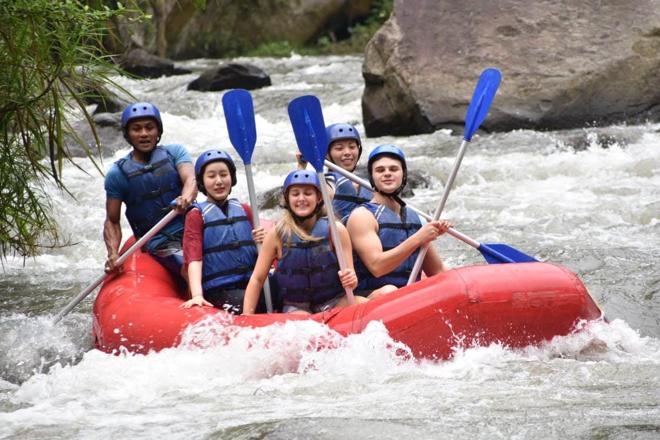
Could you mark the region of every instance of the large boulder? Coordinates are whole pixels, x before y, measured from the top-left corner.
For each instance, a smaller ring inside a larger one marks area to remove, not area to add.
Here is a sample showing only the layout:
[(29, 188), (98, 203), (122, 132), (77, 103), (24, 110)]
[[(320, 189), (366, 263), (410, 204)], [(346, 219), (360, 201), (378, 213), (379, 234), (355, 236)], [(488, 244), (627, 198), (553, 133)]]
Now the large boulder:
[(187, 74), (192, 72), (189, 70), (176, 67), (172, 61), (152, 54), (141, 48), (136, 48), (129, 51), (122, 56), (119, 63), (122, 68), (127, 72), (142, 78), (157, 78), (163, 76), (167, 76)]
[(462, 125), (470, 98), (480, 72), (487, 67), (496, 67), (502, 71), (503, 80), (488, 117), (482, 126), (489, 130), (505, 130), (517, 128), (560, 129), (625, 121), (660, 120), (660, 3), (656, 0), (640, 0), (633, 3), (594, 0), (521, 2), (516, 0), (467, 0), (459, 2), (448, 0), (416, 0), (413, 8), (410, 1), (395, 0), (393, 16), (366, 46), (363, 73), (366, 85), (362, 102), (364, 124), (368, 136), (401, 135), (430, 132), (442, 127), (454, 127)]
[(108, 86), (100, 82), (91, 80), (87, 77), (83, 77), (82, 80), (76, 82), (75, 86), (78, 93), (86, 105), (95, 105), (94, 114), (105, 113), (112, 113), (121, 112), (130, 102), (126, 96), (121, 96), (108, 88)]
[(169, 56), (175, 59), (183, 59), (201, 57), (225, 57), (229, 54), (253, 48), (265, 43), (286, 41), (292, 45), (299, 45), (312, 41), (325, 33), (340, 34), (359, 19), (368, 16), (374, 0), (299, 0), (293, 1), (271, 0), (238, 0), (208, 1), (205, 10), (199, 10), (195, 4), (195, 0), (178, 0), (167, 18), (166, 29)]
[(196, 79), (190, 83), (187, 88), (188, 90), (207, 91), (220, 91), (228, 89), (238, 88), (252, 90), (264, 87), (271, 85), (271, 81), (270, 76), (261, 69), (251, 64), (246, 64), (228, 63), (205, 71)]
[[(123, 137), (120, 120), (121, 118), (121, 113), (98, 113), (93, 116), (93, 120), (94, 130), (98, 136), (99, 144), (97, 144), (92, 128), (86, 120), (75, 121), (71, 125), (74, 133), (73, 136), (66, 136), (64, 141), (68, 154), (72, 157), (77, 158), (86, 157), (90, 153), (95, 157), (108, 157), (113, 155), (117, 151), (128, 147), (128, 145)], [(85, 148), (80, 144), (81, 142), (87, 147)]]

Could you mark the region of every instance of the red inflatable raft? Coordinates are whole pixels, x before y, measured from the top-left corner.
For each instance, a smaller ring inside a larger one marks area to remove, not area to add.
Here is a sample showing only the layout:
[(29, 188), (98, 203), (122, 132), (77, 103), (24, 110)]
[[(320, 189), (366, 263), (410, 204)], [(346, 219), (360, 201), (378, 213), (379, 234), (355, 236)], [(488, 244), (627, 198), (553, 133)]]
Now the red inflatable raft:
[[(521, 347), (539, 343), (571, 332), (579, 320), (593, 320), (601, 317), (601, 312), (577, 276), (565, 268), (556, 265), (536, 262), (527, 263), (480, 265), (462, 267), (428, 278), (378, 299), (362, 304), (312, 315), (270, 314), (233, 317), (233, 324), (240, 326), (260, 327), (292, 320), (309, 319), (323, 323), (342, 335), (361, 332), (370, 321), (382, 321), (392, 338), (407, 345), (417, 358), (447, 359), (452, 355), (452, 348), (459, 344), (465, 347), (476, 345), (483, 346), (498, 342), (510, 347)], [(96, 348), (108, 352), (116, 352), (122, 347), (132, 352), (143, 353), (179, 345), (184, 328), (214, 314), (226, 314), (221, 310), (208, 307), (178, 308), (184, 300), (168, 272), (146, 253), (138, 251), (126, 261), (123, 274), (105, 282), (94, 304), (94, 332)]]

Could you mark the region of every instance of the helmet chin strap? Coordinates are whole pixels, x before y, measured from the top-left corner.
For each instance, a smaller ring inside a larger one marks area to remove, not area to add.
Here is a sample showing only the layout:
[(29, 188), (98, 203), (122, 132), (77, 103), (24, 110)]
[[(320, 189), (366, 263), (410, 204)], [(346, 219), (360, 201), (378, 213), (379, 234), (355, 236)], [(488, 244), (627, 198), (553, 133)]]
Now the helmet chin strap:
[(402, 208), (406, 206), (406, 202), (402, 199), (400, 198), (398, 194), (400, 191), (396, 193), (397, 194), (390, 196), (393, 200), (397, 202)]
[(374, 191), (392, 199), (402, 206), (402, 207), (407, 205), (406, 204), (399, 196), (403, 189), (403, 185), (396, 190), (388, 193), (378, 189), (379, 188), (374, 188)]
[(386, 193), (381, 191), (377, 191), (380, 193), (389, 198), (393, 200), (401, 206), (402, 208), (406, 206), (406, 203), (399, 197), (400, 191), (401, 193), (402, 188), (390, 193)]

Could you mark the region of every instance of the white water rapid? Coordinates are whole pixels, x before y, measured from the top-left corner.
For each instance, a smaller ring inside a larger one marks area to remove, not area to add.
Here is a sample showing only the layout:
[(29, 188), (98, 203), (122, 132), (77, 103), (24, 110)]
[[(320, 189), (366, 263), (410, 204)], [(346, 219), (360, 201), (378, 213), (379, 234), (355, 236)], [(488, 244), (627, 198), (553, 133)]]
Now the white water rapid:
[[(454, 358), (443, 362), (416, 361), (375, 322), (364, 333), (343, 339), (319, 324), (301, 322), (242, 332), (227, 345), (199, 349), (189, 344), (147, 355), (109, 355), (92, 349), (91, 295), (58, 325), (50, 324), (51, 317), (101, 272), (105, 254), (101, 233), (104, 214), (103, 179), (86, 160), (76, 160), (90, 175), (66, 164), (63, 178), (75, 199), (52, 188), (49, 192), (61, 229), (74, 245), (49, 251), (33, 259), (8, 258), (0, 275), (0, 439), (101, 439), (114, 438), (221, 439), (291, 438), (458, 439), (529, 438), (658, 439), (660, 435), (660, 123), (552, 132), (519, 131), (476, 135), (468, 149), (443, 215), (455, 223), (456, 229), (483, 242), (506, 243), (540, 259), (562, 264), (578, 274), (611, 321), (586, 324), (582, 330), (539, 346), (514, 351), (499, 345), (457, 348)], [(261, 67), (271, 75), (274, 86), (254, 91), (258, 138), (253, 160), (257, 193), (277, 187), (294, 164), (295, 142), (285, 109), (289, 100), (302, 94), (315, 94), (322, 100), (326, 123), (352, 121), (363, 132), (361, 117), (361, 57), (292, 57), (284, 59), (238, 59)], [(226, 130), (219, 94), (185, 91), (193, 74), (152, 80), (117, 80), (139, 99), (154, 102), (164, 115), (164, 143), (184, 143), (194, 156), (209, 147), (220, 147), (234, 154)], [(441, 130), (425, 136), (365, 138), (365, 151), (385, 142), (401, 146), (409, 157), (409, 167), (425, 172), (432, 186), (416, 189), (412, 204), (434, 211), (461, 141), (460, 133)], [(446, 235), (436, 245), (450, 266), (484, 263), (480, 253)], [(225, 330), (207, 321), (190, 330), (187, 337), (202, 340)], [(247, 202), (244, 174), (239, 163), (239, 183), (232, 194)], [(182, 65), (198, 72), (219, 60), (192, 60)], [(328, 338), (336, 340), (337, 350), (319, 351), (309, 347)], [(103, 160), (105, 169), (127, 149)], [(278, 211), (264, 211), (263, 216), (277, 219)]]

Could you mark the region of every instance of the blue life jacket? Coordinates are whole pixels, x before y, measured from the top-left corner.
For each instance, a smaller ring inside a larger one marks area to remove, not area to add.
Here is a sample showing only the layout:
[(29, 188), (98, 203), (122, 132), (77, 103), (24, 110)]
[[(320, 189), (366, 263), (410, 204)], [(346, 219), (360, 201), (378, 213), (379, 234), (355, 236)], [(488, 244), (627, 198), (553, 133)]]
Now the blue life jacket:
[(229, 289), (238, 287), (245, 288), (253, 270), (257, 257), (256, 245), (252, 237), (252, 226), (242, 205), (235, 199), (228, 199), (227, 204), (227, 215), (216, 204), (207, 201), (194, 204), (201, 212), (204, 223), (202, 285), (204, 291), (220, 287)]
[[(164, 148), (157, 146), (152, 152), (149, 162), (145, 165), (136, 163), (125, 158), (116, 162), (118, 167), (126, 177), (129, 185), (128, 197), (125, 201), (126, 205), (125, 215), (135, 236), (140, 237), (144, 235), (161, 219), (168, 213), (170, 202), (180, 195), (182, 191), (182, 186), (180, 178), (172, 157)], [(168, 225), (167, 231), (183, 232), (183, 216), (176, 216)]]
[[(362, 205), (374, 215), (379, 225), (378, 235), (384, 252), (396, 247), (421, 228), (421, 222), (419, 216), (407, 206), (401, 210), (401, 217), (385, 206), (373, 203), (367, 203)], [(371, 274), (358, 255), (354, 252), (355, 267), (359, 282), (356, 292), (367, 294), (374, 290), (390, 283), (400, 288), (406, 285), (419, 251), (418, 249), (390, 273), (378, 278)]]
[(327, 218), (321, 218), (316, 223), (311, 232), (312, 237), (324, 237), (317, 241), (303, 241), (295, 234), (291, 237), (281, 237), (282, 243), (282, 257), (278, 262), (275, 272), (275, 276), (279, 291), (284, 303), (292, 303), (297, 304), (308, 303), (312, 305), (322, 304), (340, 296), (344, 293), (338, 274), (339, 267), (337, 258), (330, 245), (328, 237), (329, 233), (329, 224)]
[(357, 192), (355, 188), (349, 179), (338, 173), (334, 172), (330, 172), (335, 178), (335, 193), (333, 201), (333, 207), (339, 219), (341, 219), (349, 215), (356, 208), (362, 204), (370, 201), (373, 196), (373, 192), (361, 186)]

